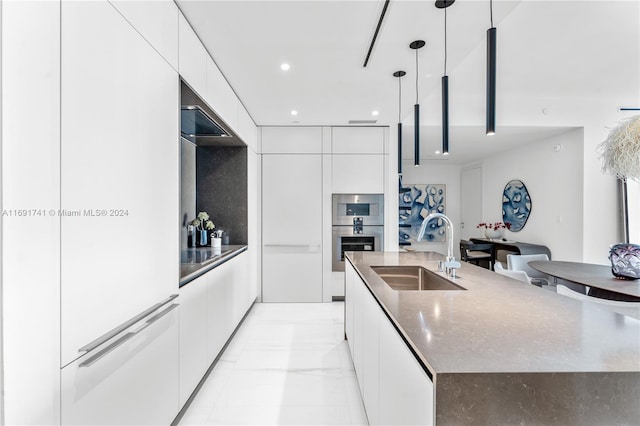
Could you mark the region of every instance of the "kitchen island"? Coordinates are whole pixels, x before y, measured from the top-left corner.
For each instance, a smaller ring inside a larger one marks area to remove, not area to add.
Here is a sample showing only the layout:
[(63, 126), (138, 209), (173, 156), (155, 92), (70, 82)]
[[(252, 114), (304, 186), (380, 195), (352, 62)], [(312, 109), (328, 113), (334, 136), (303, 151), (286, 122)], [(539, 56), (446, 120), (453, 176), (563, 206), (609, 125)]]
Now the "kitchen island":
[[(390, 324), (419, 367), (409, 377), (415, 377), (420, 368), (424, 373), (419, 380), (430, 381), (420, 393), (433, 399), (422, 401), (432, 409), (419, 414), (429, 422), (440, 425), (515, 424), (584, 425), (639, 424), (640, 413), (640, 321), (573, 300), (466, 263), (458, 270), (455, 284), (463, 288), (459, 290), (432, 290), (412, 291), (394, 290), (370, 267), (378, 266), (418, 265), (435, 272), (442, 256), (436, 253), (348, 252), (346, 280), (346, 332), (361, 388), (371, 423), (410, 423), (421, 417), (406, 418), (395, 421), (390, 408), (385, 410), (385, 403), (404, 404), (403, 413), (413, 408), (405, 403), (417, 390), (401, 398), (402, 384), (389, 396), (385, 396), (386, 384), (394, 381), (385, 378), (384, 352), (393, 342), (384, 337), (383, 327)], [(367, 300), (372, 300), (378, 315), (368, 313)], [(378, 378), (367, 373), (377, 361)], [(370, 391), (371, 383), (379, 384), (379, 390)], [(380, 355), (373, 354), (375, 338)]]

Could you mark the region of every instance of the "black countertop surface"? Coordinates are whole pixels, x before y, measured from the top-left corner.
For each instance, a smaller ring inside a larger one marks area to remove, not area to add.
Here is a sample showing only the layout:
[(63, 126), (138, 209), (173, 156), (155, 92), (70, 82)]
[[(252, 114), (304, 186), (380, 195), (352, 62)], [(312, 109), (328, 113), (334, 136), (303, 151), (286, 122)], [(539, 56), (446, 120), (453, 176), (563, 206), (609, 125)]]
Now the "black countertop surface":
[(222, 245), (218, 250), (211, 247), (202, 247), (192, 248), (181, 251), (181, 256), (180, 277), (179, 286), (181, 287), (187, 284), (196, 278), (243, 252), (247, 250), (247, 245)]

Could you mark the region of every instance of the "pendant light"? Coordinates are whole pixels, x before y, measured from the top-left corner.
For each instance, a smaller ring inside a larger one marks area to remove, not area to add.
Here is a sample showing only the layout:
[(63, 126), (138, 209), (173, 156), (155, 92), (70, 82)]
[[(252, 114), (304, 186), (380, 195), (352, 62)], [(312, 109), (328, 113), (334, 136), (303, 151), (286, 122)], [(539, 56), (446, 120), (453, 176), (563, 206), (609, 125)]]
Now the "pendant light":
[(401, 96), (402, 92), (401, 85), (401, 78), (406, 75), (406, 72), (401, 70), (393, 73), (393, 76), (398, 78), (399, 89), (398, 92), (399, 96), (398, 119), (397, 129), (398, 151), (398, 174), (401, 175), (402, 173), (402, 133), (401, 110)]
[(495, 135), (496, 121), (496, 57), (497, 31), (493, 24), (493, 15), (492, 0), (490, 0), (490, 8), (491, 28), (487, 30), (487, 72), (486, 95), (486, 135)]
[(445, 14), (444, 29), (444, 74), (442, 78), (442, 155), (449, 155), (449, 113), (448, 90), (447, 61), (447, 8), (453, 4), (456, 0), (439, 0), (435, 2), (436, 8), (443, 9)]
[(416, 54), (416, 103), (414, 106), (414, 166), (419, 166), (419, 144), (420, 138), (419, 134), (420, 130), (420, 111), (419, 98), (418, 83), (419, 79), (418, 54), (419, 49), (425, 46), (425, 42), (422, 40), (417, 40), (410, 43), (409, 47), (415, 50)]

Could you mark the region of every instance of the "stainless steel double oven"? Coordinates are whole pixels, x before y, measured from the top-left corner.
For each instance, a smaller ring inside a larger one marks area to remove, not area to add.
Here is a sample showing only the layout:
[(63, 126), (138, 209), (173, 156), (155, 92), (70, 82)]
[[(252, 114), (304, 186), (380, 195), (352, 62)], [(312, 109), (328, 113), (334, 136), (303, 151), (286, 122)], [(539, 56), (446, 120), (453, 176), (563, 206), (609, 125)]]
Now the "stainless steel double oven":
[(344, 251), (381, 251), (383, 247), (384, 213), (384, 194), (333, 194), (332, 205), (332, 271), (344, 271)]

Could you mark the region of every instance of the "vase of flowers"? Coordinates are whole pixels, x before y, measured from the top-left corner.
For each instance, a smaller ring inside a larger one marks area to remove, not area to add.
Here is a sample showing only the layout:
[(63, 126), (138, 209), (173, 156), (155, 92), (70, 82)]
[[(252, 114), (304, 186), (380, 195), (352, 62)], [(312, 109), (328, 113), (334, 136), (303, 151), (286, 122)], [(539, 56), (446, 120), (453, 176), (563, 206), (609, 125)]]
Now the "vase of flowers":
[(501, 222), (489, 223), (484, 223), (484, 222), (477, 225), (477, 228), (483, 228), (485, 237), (489, 239), (499, 239), (504, 237), (504, 231), (510, 229), (510, 224)]
[(198, 234), (197, 245), (201, 247), (207, 246), (209, 240), (208, 235), (211, 230), (215, 229), (215, 225), (210, 219), (210, 215), (206, 212), (199, 212), (197, 216), (191, 223), (195, 228)]

